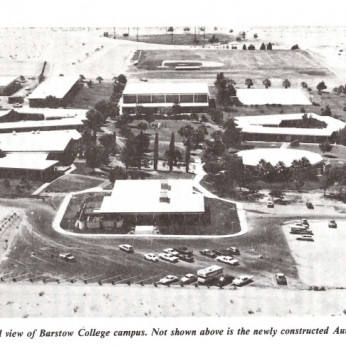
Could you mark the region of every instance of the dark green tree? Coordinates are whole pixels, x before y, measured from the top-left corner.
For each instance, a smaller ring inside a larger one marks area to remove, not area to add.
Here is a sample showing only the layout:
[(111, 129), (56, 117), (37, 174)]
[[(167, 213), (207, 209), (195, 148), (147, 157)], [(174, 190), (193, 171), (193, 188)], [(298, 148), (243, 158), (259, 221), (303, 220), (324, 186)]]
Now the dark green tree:
[(154, 147), (154, 154), (153, 152), (154, 158), (154, 170), (157, 171), (158, 164), (159, 152), (159, 143), (158, 134), (157, 132), (155, 136)]
[(171, 172), (173, 169), (173, 167), (175, 155), (175, 137), (174, 132), (172, 132), (171, 139), (170, 143), (167, 157), (168, 161), (169, 169)]
[(149, 136), (141, 131), (140, 132), (136, 137), (136, 150), (137, 166), (140, 171), (141, 168), (141, 164), (145, 154), (148, 150), (150, 142)]
[(87, 122), (88, 127), (93, 130), (93, 136), (95, 142), (96, 140), (96, 138), (97, 132), (102, 124), (104, 120), (102, 114), (94, 108), (92, 108), (88, 110), (86, 114)]
[(225, 124), (225, 130), (222, 137), (222, 140), (226, 147), (227, 148), (235, 148), (240, 146), (241, 142), (241, 131), (236, 125), (233, 119), (231, 117)]
[(136, 164), (137, 154), (137, 143), (136, 138), (132, 132), (131, 131), (127, 139), (124, 147), (121, 154), (121, 159), (124, 164), (125, 164), (126, 170), (127, 171), (129, 166)]
[(191, 154), (190, 156), (191, 148), (191, 142), (190, 138), (187, 138), (186, 144), (185, 157), (186, 173), (190, 172), (189, 171), (190, 158)]

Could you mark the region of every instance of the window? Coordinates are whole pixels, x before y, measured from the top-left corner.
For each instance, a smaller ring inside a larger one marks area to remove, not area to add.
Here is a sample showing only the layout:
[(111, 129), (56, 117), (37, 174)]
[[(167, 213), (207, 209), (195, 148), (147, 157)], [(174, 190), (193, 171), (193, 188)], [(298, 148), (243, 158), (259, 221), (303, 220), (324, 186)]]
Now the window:
[(123, 102), (126, 104), (133, 104), (131, 103), (135, 104), (137, 103), (136, 96), (137, 95), (124, 95), (123, 98)]
[(152, 103), (165, 103), (165, 96), (163, 95), (154, 95), (156, 94), (152, 95)]
[(180, 102), (183, 103), (193, 103), (193, 96), (192, 94), (190, 95), (180, 95)]
[(174, 103), (179, 102), (179, 95), (169, 94), (167, 94), (166, 97), (166, 102), (169, 103)]
[(194, 102), (197, 103), (203, 103), (208, 102), (208, 96), (205, 94), (195, 94), (194, 97)]
[(149, 95), (138, 95), (138, 103), (142, 104), (145, 103), (151, 103), (151, 96)]

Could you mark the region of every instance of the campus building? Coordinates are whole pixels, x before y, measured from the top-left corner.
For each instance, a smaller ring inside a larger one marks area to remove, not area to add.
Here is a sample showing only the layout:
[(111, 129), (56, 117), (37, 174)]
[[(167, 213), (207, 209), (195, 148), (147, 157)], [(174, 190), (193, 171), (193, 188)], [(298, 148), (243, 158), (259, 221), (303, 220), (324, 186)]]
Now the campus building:
[(46, 80), (41, 83), (32, 93), (28, 98), (30, 107), (48, 107), (49, 105), (47, 102), (47, 97), (50, 96), (54, 97), (59, 106), (65, 106), (74, 95), (79, 91), (82, 86), (79, 76), (53, 76)]
[(344, 129), (346, 125), (343, 121), (327, 116), (320, 116), (313, 113), (308, 113), (306, 117), (315, 119), (326, 124), (326, 127), (316, 128), (290, 127), (283, 126), (284, 122), (301, 120), (304, 114), (300, 113), (301, 114), (284, 114), (260, 116), (235, 117), (235, 122), (241, 130), (243, 140), (253, 141), (282, 142), (290, 142), (294, 140), (305, 143), (319, 143), (327, 141), (334, 142), (337, 131)]
[(161, 109), (170, 108), (177, 103), (182, 107), (182, 111), (187, 112), (200, 112), (205, 110), (209, 105), (209, 91), (207, 83), (182, 83), (178, 82), (138, 83), (133, 83), (129, 82), (124, 89), (123, 95), (120, 101), (120, 108), (121, 114), (128, 112), (134, 114), (137, 106), (141, 106), (145, 108), (151, 108), (156, 112)]
[(105, 219), (124, 220), (124, 223), (134, 226), (148, 226), (178, 224), (195, 224), (202, 220), (205, 213), (205, 209), (204, 196), (194, 190), (192, 180), (116, 180), (111, 196), (105, 196), (100, 207), (94, 211), (94, 215), (102, 216)]

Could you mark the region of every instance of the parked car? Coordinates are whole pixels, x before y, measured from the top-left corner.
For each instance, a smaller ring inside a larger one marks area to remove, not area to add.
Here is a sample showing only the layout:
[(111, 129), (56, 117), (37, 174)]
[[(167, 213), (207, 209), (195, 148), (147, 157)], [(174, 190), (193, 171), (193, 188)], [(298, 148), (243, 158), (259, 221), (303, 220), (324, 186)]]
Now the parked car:
[(247, 275), (242, 275), (237, 278), (233, 280), (232, 284), (236, 286), (242, 286), (249, 283), (253, 281), (253, 276)]
[(200, 251), (200, 254), (207, 257), (212, 258), (216, 258), (217, 255), (211, 250), (208, 249), (204, 249)]
[(238, 248), (234, 247), (228, 247), (226, 250), (230, 253), (234, 255), (240, 255), (240, 252)]
[(144, 255), (144, 258), (149, 261), (156, 262), (158, 262), (159, 261), (158, 256), (152, 253), (148, 253)]
[(307, 202), (306, 205), (308, 209), (314, 209), (314, 207), (312, 203), (311, 202)]
[(186, 262), (194, 262), (194, 257), (190, 255), (178, 253), (180, 254), (178, 256), (179, 260), (182, 260)]
[(309, 241), (313, 242), (314, 240), (312, 236), (313, 235), (302, 235), (298, 237), (295, 239), (302, 241)]
[(17, 103), (13, 104), (13, 107), (16, 108), (22, 108), (23, 106), (23, 105), (19, 103)]
[(60, 256), (59, 257), (64, 260), (69, 262), (73, 262), (76, 261), (75, 255), (74, 257), (71, 253), (62, 253), (58, 255)]
[(312, 235), (310, 236), (314, 235), (312, 231), (311, 230), (303, 229), (291, 229), (290, 234), (299, 234)]
[(267, 203), (267, 207), (270, 208), (274, 208), (274, 203), (272, 201), (268, 201)]
[(191, 273), (187, 274), (183, 277), (181, 278), (180, 282), (185, 285), (187, 285), (191, 284), (195, 282), (197, 282), (197, 276), (193, 274), (189, 274)]
[(224, 250), (220, 249), (215, 249), (211, 250), (217, 255), (215, 256), (221, 256), (226, 255), (224, 252)]
[(175, 263), (179, 261), (179, 258), (178, 257), (173, 255), (174, 254), (160, 253), (159, 255), (159, 259), (160, 258), (163, 260), (173, 263)]
[(278, 285), (287, 285), (287, 280), (284, 274), (282, 273), (277, 273), (275, 274), (275, 278), (276, 280)]
[(182, 254), (191, 255), (189, 256), (193, 255), (193, 251), (188, 249), (187, 247), (176, 247), (178, 248), (173, 248), (173, 250), (178, 252), (178, 253)]
[(134, 250), (132, 246), (128, 244), (121, 244), (120, 246), (119, 244), (119, 249), (128, 253), (134, 253)]
[(331, 228), (337, 228), (337, 224), (335, 220), (330, 220), (328, 223), (328, 227)]
[(179, 278), (177, 276), (171, 275), (167, 275), (167, 276), (159, 280), (159, 283), (165, 285), (169, 285), (171, 284), (179, 281)]
[(167, 248), (163, 250), (164, 253), (171, 254), (175, 256), (178, 256), (179, 254), (179, 252), (174, 250), (173, 248)]
[(309, 225), (302, 223), (295, 223), (291, 226), (302, 228), (307, 229), (309, 228)]
[(218, 256), (217, 259), (218, 262), (221, 262), (227, 264), (232, 265), (234, 266), (239, 265), (239, 261), (235, 259), (234, 260), (232, 256)]
[(223, 287), (232, 283), (235, 278), (236, 277), (227, 274), (223, 276), (222, 276), (215, 281), (215, 285), (219, 287)]

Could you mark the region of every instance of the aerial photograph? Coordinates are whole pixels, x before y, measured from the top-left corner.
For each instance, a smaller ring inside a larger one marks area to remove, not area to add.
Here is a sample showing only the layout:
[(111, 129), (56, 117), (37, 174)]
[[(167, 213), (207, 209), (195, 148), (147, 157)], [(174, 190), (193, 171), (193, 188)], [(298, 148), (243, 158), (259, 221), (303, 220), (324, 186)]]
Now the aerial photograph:
[(346, 27), (300, 26), (224, 26), (82, 27), (0, 27), (0, 272), (0, 314), (1, 318), (76, 317), (249, 317), (344, 316), (346, 312), (346, 273), (342, 270), (346, 257), (346, 110)]

